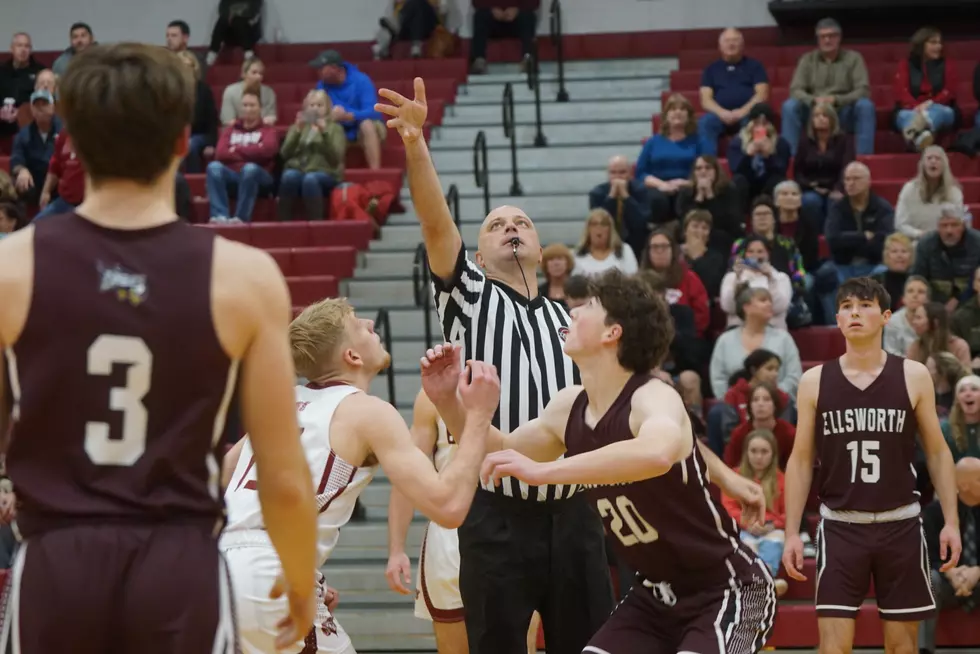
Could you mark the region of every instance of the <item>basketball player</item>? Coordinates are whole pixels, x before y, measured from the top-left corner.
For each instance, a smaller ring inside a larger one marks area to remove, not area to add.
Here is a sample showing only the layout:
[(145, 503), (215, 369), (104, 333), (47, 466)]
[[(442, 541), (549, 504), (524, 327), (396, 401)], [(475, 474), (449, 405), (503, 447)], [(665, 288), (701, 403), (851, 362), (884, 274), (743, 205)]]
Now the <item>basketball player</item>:
[[(371, 320), (358, 319), (345, 299), (326, 299), (306, 308), (290, 325), (289, 340), (297, 373), (311, 382), (294, 390), (303, 447), (316, 487), (318, 518), (317, 562), (306, 571), (310, 578), (317, 576), (321, 597), (327, 592), (317, 571), (324, 564), (338, 541), (340, 529), (349, 521), (358, 495), (367, 486), (380, 463), (395, 487), (439, 525), (452, 529), (462, 522), (469, 508), (485, 448), (486, 433), (499, 399), (499, 382), (491, 365), (477, 363), (468, 367), (473, 379), (463, 379), (458, 389), (468, 412), (460, 433), (473, 440), (459, 447), (452, 462), (437, 474), (429, 458), (414, 446), (408, 428), (393, 405), (366, 393), (372, 380), (391, 363)], [(242, 439), (228, 455), (225, 468), (234, 470), (225, 494), (230, 523), (219, 544), (229, 563), (237, 599), (241, 637), (245, 654), (273, 654), (276, 650), (274, 626), (286, 615), (287, 607), (280, 601), (267, 599), (268, 591), (279, 573), (280, 561), (267, 536), (256, 494), (257, 487), (250, 436)], [(354, 650), (346, 633), (338, 626), (322, 602), (304, 647), (295, 646), (285, 652), (352, 654)]]
[(924, 364), (888, 354), (882, 348), (882, 329), (891, 316), (889, 294), (878, 282), (866, 277), (845, 281), (837, 292), (837, 324), (847, 341), (844, 356), (806, 371), (799, 386), (797, 434), (786, 472), (786, 539), (783, 562), (789, 576), (803, 581), (803, 549), (799, 530), (817, 459), (816, 479), (821, 519), (817, 535), (817, 581), (816, 598), (821, 654), (851, 652), (855, 629), (855, 620), (873, 579), (887, 653), (916, 652), (918, 623), (935, 611), (913, 464), (917, 432), (946, 522), (939, 539), (944, 571), (956, 565), (961, 551), (953, 459), (940, 430), (932, 380)]
[[(611, 271), (590, 282), (590, 301), (574, 310), (564, 348), (581, 370), (584, 387), (568, 387), (557, 394), (542, 415), (505, 436), (492, 428), (488, 441), (489, 453), (480, 474), (485, 484), (508, 474), (532, 484), (582, 484), (591, 495), (621, 557), (639, 573), (632, 589), (583, 651), (595, 654), (674, 654), (681, 651), (703, 654), (739, 654), (760, 651), (772, 627), (776, 605), (773, 582), (765, 566), (739, 540), (736, 525), (709, 493), (708, 475), (727, 493), (748, 504), (749, 519), (758, 520), (764, 506), (760, 487), (733, 472), (696, 442), (685, 407), (675, 390), (650, 374), (668, 350), (673, 330), (667, 305), (642, 279)], [(428, 351), (422, 361), (424, 387), (452, 432), (465, 416), (454, 391), (459, 363), (457, 347), (446, 344)]]
[(230, 396), (239, 387), (245, 424), (252, 434), (262, 487), (261, 501), (272, 543), (282, 560), (286, 585), (277, 584), (273, 594), (286, 593), (290, 614), (278, 627), (282, 645), (301, 640), (314, 616), (315, 508), (310, 475), (302, 453), (290, 388), (294, 375), (285, 343), (290, 304), (283, 278), (270, 256), (177, 220), (174, 208), (174, 174), (186, 154), (195, 97), (193, 80), (173, 53), (156, 46), (122, 44), (90, 47), (74, 58), (60, 89), (61, 107), (86, 175), (86, 199), (73, 213), (51, 217), (0, 241), (0, 341), (7, 361), (0, 396), (14, 401), (0, 415), (13, 418), (13, 432), (6, 462), (18, 495), (18, 527), (24, 541), (15, 558), (2, 635), (17, 652), (44, 654), (65, 650), (65, 633), (74, 633), (72, 652), (235, 652), (236, 639), (227, 574), (216, 543), (223, 521), (217, 452)]
[[(469, 650), (464, 620), (465, 612), (459, 588), (460, 561), (458, 535), (455, 529), (446, 529), (432, 521), (427, 527), (422, 546), (415, 595), (415, 617), (432, 622), (439, 654), (467, 654)], [(412, 594), (406, 584), (411, 584), (411, 564), (405, 550), (405, 543), (415, 508), (406, 497), (393, 487), (391, 492), (388, 513), (389, 537), (389, 559), (386, 569), (386, 577), (392, 590), (404, 595)], [(415, 400), (411, 432), (416, 445), (422, 452), (431, 455), (437, 470), (442, 471), (452, 459), (457, 448), (456, 440), (447, 430), (436, 408), (421, 389)], [(534, 654), (541, 617), (535, 612), (528, 633), (528, 651)]]

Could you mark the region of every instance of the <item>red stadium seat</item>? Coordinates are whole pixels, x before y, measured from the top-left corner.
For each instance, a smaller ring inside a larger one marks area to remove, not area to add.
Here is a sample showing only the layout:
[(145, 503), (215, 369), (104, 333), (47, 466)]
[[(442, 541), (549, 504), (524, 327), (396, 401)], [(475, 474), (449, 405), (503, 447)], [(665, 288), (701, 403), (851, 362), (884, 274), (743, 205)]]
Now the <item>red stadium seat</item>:
[(338, 296), (338, 287), (337, 278), (330, 276), (310, 276), (308, 277), (291, 277), (286, 279), (294, 305), (306, 306), (325, 298)]

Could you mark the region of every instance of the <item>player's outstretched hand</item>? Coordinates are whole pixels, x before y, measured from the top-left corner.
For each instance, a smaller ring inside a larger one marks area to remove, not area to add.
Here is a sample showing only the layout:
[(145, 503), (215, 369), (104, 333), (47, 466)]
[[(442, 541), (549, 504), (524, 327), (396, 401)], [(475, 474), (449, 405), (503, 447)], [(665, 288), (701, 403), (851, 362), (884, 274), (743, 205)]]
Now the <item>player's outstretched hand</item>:
[(541, 485), (546, 482), (542, 479), (543, 464), (535, 461), (514, 450), (501, 450), (487, 455), (481, 469), (481, 481), (485, 484), (499, 485), (501, 479), (508, 476), (515, 477), (532, 485)]
[(458, 392), (462, 403), (468, 414), (475, 414), (480, 418), (491, 420), (498, 406), (500, 397), (500, 382), (495, 366), (481, 361), (469, 360), (458, 376)]
[(425, 87), (422, 78), (416, 77), (414, 81), (414, 90), (415, 98), (411, 100), (394, 91), (385, 88), (379, 89), (379, 95), (392, 104), (375, 103), (375, 110), (390, 117), (387, 121), (387, 126), (398, 131), (405, 144), (416, 142), (421, 137), (427, 114), (427, 107)]
[(330, 612), (333, 613), (339, 603), (340, 596), (339, 591), (326, 585), (323, 602)]
[(289, 605), (289, 614), (276, 625), (277, 629), (275, 644), (277, 649), (285, 649), (305, 639), (311, 628), (316, 614), (317, 598), (315, 593), (311, 593), (308, 597), (302, 597), (288, 588), (284, 577), (280, 575), (270, 591), (269, 595), (271, 599), (277, 599), (285, 595)]
[(799, 534), (786, 537), (782, 559), (783, 566), (790, 577), (798, 581), (806, 581), (806, 577), (802, 572), (804, 563), (803, 544)]
[(939, 540), (940, 542), (940, 560), (944, 561), (939, 572), (944, 572), (957, 566), (960, 558), (962, 547), (960, 531), (958, 527), (947, 523), (941, 531)]
[(411, 563), (405, 552), (390, 555), (387, 565), (385, 573), (389, 586), (393, 591), (403, 595), (409, 595), (413, 592), (410, 590), (411, 580)]
[(453, 399), (456, 395), (461, 367), (460, 360), (460, 348), (450, 343), (443, 343), (427, 350), (421, 360), (422, 386), (427, 396), (436, 406), (445, 401)]

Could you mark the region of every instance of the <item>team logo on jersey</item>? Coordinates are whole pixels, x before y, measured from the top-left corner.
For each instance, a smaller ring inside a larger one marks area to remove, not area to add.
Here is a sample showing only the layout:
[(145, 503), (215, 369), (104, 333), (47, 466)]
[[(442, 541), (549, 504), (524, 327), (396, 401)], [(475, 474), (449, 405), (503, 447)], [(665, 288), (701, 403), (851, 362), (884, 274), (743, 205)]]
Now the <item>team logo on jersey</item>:
[(560, 327), (558, 330), (558, 335), (563, 342), (565, 341), (569, 332), (569, 328), (567, 327)]
[(145, 275), (128, 272), (118, 264), (108, 267), (100, 263), (96, 265), (101, 277), (100, 286), (100, 292), (113, 292), (119, 301), (129, 303), (133, 306), (139, 306), (146, 298), (148, 289)]

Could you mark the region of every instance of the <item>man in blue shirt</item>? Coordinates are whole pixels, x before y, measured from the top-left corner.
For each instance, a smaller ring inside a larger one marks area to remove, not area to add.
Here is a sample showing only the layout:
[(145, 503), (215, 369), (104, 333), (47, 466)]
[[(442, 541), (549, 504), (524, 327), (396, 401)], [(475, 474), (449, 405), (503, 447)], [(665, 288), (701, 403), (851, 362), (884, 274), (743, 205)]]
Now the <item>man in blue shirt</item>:
[(352, 64), (344, 61), (342, 56), (336, 50), (326, 50), (310, 62), (310, 66), (319, 69), (321, 79), (316, 88), (325, 91), (331, 100), (332, 108), (330, 112), (332, 119), (344, 127), (348, 141), (357, 143), (362, 146), (369, 169), (381, 169), (381, 148), (387, 133), (387, 128), (380, 113), (375, 110), (374, 106), (378, 99), (376, 88), (371, 79)]
[(730, 28), (723, 31), (719, 39), (720, 59), (707, 66), (702, 75), (700, 90), (700, 102), (705, 113), (699, 121), (698, 128), (700, 138), (708, 154), (717, 155), (717, 141), (723, 133), (736, 131), (746, 118), (752, 107), (758, 103), (768, 101), (770, 87), (766, 71), (760, 61), (744, 56), (744, 38), (738, 30)]

